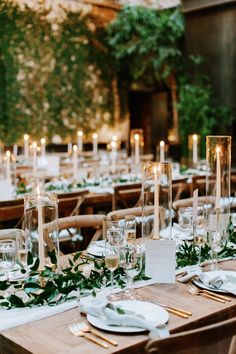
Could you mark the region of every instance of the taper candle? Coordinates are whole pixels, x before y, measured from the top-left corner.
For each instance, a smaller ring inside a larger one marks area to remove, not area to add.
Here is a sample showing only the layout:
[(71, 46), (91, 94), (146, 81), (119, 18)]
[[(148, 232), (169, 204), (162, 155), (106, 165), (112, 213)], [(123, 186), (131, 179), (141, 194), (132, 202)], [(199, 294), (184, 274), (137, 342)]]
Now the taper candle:
[(135, 133), (137, 134), (134, 134), (134, 141), (135, 157), (135, 163), (137, 166), (140, 162), (140, 151), (139, 146), (140, 142), (140, 138), (139, 134)]
[(165, 150), (164, 152), (165, 148), (165, 143), (164, 141), (160, 141), (160, 162), (164, 162), (165, 158)]
[(216, 194), (215, 207), (216, 209), (220, 209), (220, 205), (221, 191), (221, 168), (220, 161), (221, 149), (218, 145), (216, 148)]

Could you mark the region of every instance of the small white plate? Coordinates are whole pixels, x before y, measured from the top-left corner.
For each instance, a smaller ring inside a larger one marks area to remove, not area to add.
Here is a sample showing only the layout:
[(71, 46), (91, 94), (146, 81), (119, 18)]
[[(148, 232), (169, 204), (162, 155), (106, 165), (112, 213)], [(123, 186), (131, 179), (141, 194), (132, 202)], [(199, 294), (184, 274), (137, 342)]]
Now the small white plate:
[[(115, 306), (120, 307), (127, 310), (133, 311), (137, 314), (144, 316), (146, 320), (151, 322), (155, 325), (161, 323), (166, 324), (169, 318), (168, 312), (164, 309), (156, 304), (143, 301), (133, 300), (122, 300), (120, 301), (114, 301)], [(114, 326), (106, 324), (105, 320), (99, 318), (92, 315), (88, 314), (87, 319), (92, 325), (102, 330), (120, 333), (130, 333), (143, 332), (147, 330), (140, 328), (136, 327), (132, 327)]]
[[(231, 284), (236, 286), (236, 273), (235, 271), (231, 271), (222, 270), (218, 271), (211, 271), (212, 274), (220, 275), (221, 274), (226, 278), (227, 282)], [(220, 293), (228, 293), (228, 291), (227, 290), (219, 289), (221, 288), (218, 289), (212, 286), (208, 286), (203, 283), (198, 279), (194, 279), (193, 282), (193, 283), (201, 288), (212, 291)]]
[(90, 244), (87, 250), (87, 253), (96, 257), (103, 257), (105, 254), (105, 240), (99, 240), (101, 241), (97, 241)]

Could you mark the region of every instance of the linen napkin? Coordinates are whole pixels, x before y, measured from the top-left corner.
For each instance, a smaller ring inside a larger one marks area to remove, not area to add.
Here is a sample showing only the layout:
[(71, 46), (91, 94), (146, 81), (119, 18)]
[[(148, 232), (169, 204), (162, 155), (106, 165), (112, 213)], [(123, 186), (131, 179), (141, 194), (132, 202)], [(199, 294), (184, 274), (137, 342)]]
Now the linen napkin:
[[(175, 223), (174, 223), (172, 227), (171, 233), (172, 237), (172, 238), (176, 239), (185, 240), (192, 240), (193, 236), (187, 231), (182, 228), (179, 224)], [(169, 238), (170, 233), (170, 229), (168, 226), (167, 228), (160, 231), (160, 236), (164, 238)]]
[(236, 285), (233, 284), (228, 281), (223, 273), (224, 272), (219, 271), (219, 272), (215, 271), (209, 272), (202, 272), (199, 267), (195, 267), (197, 268), (192, 268), (186, 269), (187, 274), (178, 279), (179, 282), (186, 283), (188, 282), (195, 277), (198, 277), (199, 279), (205, 286), (221, 290), (226, 291), (235, 295), (236, 295)]
[(105, 297), (97, 298), (93, 300), (88, 301), (88, 299), (81, 299), (80, 304), (80, 309), (82, 313), (89, 314), (93, 315), (105, 321), (109, 325), (113, 326), (136, 327), (141, 328), (150, 331), (150, 337), (165, 337), (169, 335), (167, 327), (164, 322), (155, 323), (155, 326), (152, 322), (145, 319), (144, 316), (115, 305), (108, 302)]

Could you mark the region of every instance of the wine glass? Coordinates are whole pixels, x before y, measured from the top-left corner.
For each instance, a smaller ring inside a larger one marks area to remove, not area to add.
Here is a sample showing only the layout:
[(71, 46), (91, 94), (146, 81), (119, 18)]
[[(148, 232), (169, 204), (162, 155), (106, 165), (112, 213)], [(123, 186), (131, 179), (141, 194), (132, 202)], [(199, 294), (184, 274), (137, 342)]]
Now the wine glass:
[(9, 271), (14, 267), (16, 262), (17, 246), (16, 240), (10, 239), (3, 239), (1, 240), (0, 241), (0, 276), (8, 279), (9, 277)]
[(123, 245), (124, 239), (124, 232), (123, 227), (119, 221), (108, 221), (107, 224), (107, 239), (110, 244), (119, 248)]
[(142, 247), (136, 243), (127, 243), (123, 250), (124, 254), (125, 262), (125, 267), (127, 282), (125, 293), (127, 298), (135, 298), (135, 294), (134, 287), (133, 285), (135, 276), (136, 276), (141, 272), (143, 263), (142, 260), (143, 255), (142, 252)]
[(206, 212), (205, 205), (203, 204), (198, 204), (197, 211), (196, 220), (193, 221), (193, 240), (195, 245), (197, 245), (199, 250), (198, 255), (198, 263), (200, 267), (201, 261), (201, 249), (203, 245), (207, 242), (207, 238), (206, 221)]
[(106, 267), (110, 270), (111, 274), (111, 291), (109, 296), (107, 297), (109, 301), (115, 300), (115, 296), (113, 292), (114, 288), (114, 272), (117, 268), (119, 264), (119, 250), (116, 246), (112, 245), (108, 240), (105, 245), (105, 263)]
[(178, 221), (179, 225), (183, 230), (184, 231), (190, 234), (192, 233), (193, 221), (193, 214), (192, 207), (182, 207), (184, 208), (179, 208), (178, 213)]

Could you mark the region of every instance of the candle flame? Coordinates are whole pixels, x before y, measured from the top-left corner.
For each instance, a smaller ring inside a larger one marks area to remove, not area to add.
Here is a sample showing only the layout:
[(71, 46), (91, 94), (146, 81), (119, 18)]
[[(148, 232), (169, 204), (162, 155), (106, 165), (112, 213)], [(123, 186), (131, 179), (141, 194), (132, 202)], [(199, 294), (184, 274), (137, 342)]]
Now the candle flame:
[(83, 131), (78, 131), (77, 134), (78, 136), (82, 137), (83, 135)]
[(32, 144), (32, 148), (37, 149), (37, 142), (33, 142)]
[(9, 150), (6, 151), (6, 156), (9, 157), (10, 157), (11, 154)]
[(220, 154), (221, 153), (221, 149), (218, 145), (216, 148), (216, 154)]
[(194, 133), (192, 137), (193, 141), (197, 141), (198, 140), (198, 136), (195, 134)]
[(98, 138), (98, 134), (96, 133), (95, 133), (92, 135), (93, 139), (97, 139)]
[(39, 184), (36, 189), (36, 192), (39, 197), (40, 194), (40, 189)]
[(165, 142), (163, 141), (164, 140), (160, 141), (160, 146), (163, 147), (165, 146)]
[(139, 139), (139, 134), (134, 134), (134, 140), (138, 141)]
[(29, 135), (28, 134), (24, 134), (24, 140), (27, 141), (29, 140)]
[(73, 145), (73, 151), (77, 151), (77, 145)]
[(41, 138), (41, 144), (45, 144), (46, 143), (46, 139), (45, 138)]
[(112, 141), (116, 142), (118, 139), (119, 138), (115, 135), (112, 136)]
[(111, 147), (114, 148), (117, 146), (116, 140), (115, 142), (114, 139), (111, 143)]

